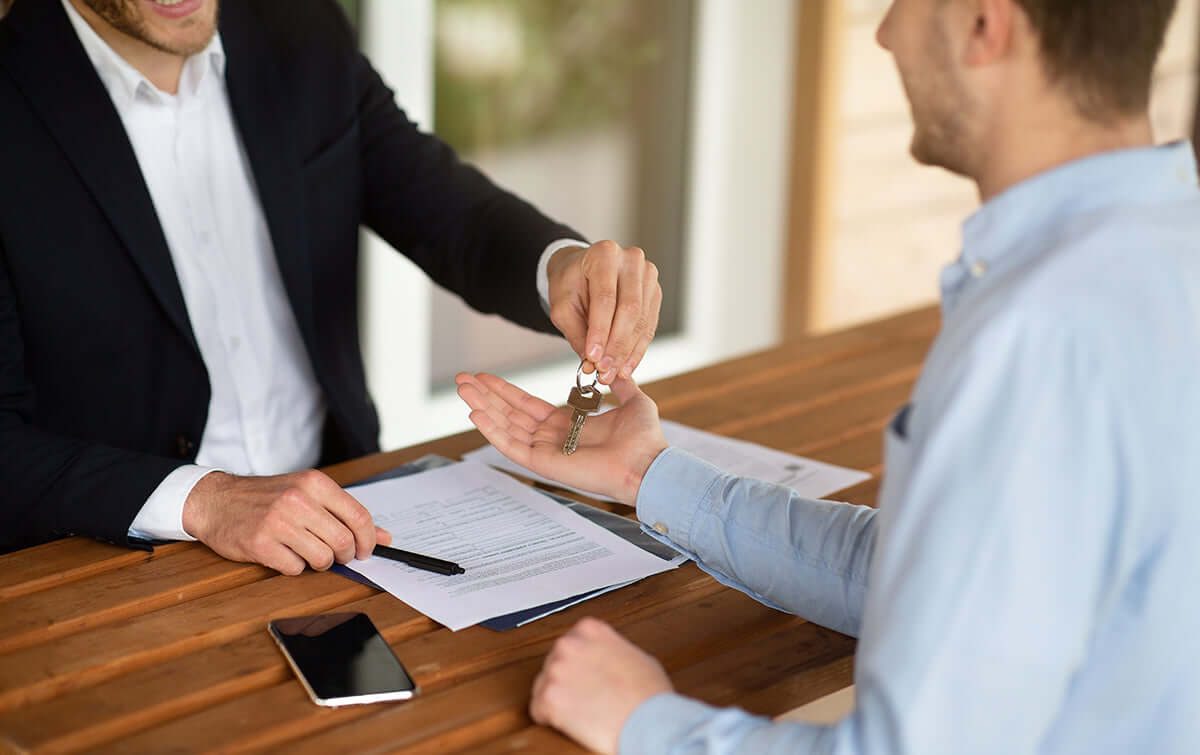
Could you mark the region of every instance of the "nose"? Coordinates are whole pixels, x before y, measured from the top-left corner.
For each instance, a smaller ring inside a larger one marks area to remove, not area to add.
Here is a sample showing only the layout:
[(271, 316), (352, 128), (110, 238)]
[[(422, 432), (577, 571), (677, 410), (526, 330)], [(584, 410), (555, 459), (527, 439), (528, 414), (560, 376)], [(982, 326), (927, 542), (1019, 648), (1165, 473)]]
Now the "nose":
[(877, 28), (876, 33), (876, 40), (880, 47), (887, 51), (891, 52), (891, 47), (889, 43), (890, 32), (892, 20), (892, 15), (895, 8), (895, 4), (891, 2), (884, 17)]

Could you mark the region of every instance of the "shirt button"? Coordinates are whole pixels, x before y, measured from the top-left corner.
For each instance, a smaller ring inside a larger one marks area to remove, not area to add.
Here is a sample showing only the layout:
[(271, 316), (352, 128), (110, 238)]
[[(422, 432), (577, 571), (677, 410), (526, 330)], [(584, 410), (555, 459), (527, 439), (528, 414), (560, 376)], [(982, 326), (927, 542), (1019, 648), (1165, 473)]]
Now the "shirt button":
[(176, 440), (177, 446), (176, 450), (179, 457), (185, 459), (191, 458), (195, 450), (195, 443), (185, 434), (179, 434)]
[(988, 268), (985, 262), (978, 260), (971, 264), (970, 269), (970, 273), (972, 277), (979, 278), (983, 277), (987, 272)]
[(667, 535), (669, 531), (667, 526), (661, 522), (656, 522), (652, 528), (653, 530), (661, 535)]

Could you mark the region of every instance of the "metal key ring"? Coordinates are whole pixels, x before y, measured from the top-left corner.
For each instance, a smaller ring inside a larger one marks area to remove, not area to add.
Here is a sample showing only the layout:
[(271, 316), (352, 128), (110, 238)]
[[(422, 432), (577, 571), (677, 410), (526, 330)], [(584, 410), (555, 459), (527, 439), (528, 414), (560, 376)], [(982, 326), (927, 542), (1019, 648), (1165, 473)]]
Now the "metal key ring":
[(600, 391), (597, 387), (599, 374), (597, 369), (593, 374), (593, 380), (591, 384), (586, 387), (580, 383), (583, 374), (582, 369), (586, 361), (582, 359), (577, 369), (576, 380), (576, 386), (580, 393), (585, 396), (589, 396)]

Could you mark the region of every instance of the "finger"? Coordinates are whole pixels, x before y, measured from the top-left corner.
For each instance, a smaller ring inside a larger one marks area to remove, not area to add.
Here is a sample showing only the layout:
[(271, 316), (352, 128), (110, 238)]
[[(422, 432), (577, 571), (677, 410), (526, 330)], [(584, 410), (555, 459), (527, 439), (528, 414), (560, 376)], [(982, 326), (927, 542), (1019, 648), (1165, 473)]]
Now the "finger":
[(390, 532), (377, 526), (375, 527), (376, 533), (376, 543), (382, 545), (390, 545), (393, 539), (393, 538)]
[(280, 542), (295, 553), (316, 571), (326, 571), (334, 562), (335, 556), (331, 547), (310, 530), (297, 527), (280, 537)]
[(598, 365), (601, 374), (600, 383), (609, 384), (617, 377), (618, 372), (628, 361), (645, 328), (646, 314), (643, 310), (643, 281), (645, 269), (644, 258), (639, 249), (633, 249), (637, 256), (632, 259), (627, 258), (620, 270), (618, 284), (618, 300), (603, 358)]
[(586, 287), (587, 319), (588, 323), (586, 340), (587, 348), (585, 356), (598, 364), (599, 370), (604, 370), (603, 359), (607, 352), (611, 329), (618, 302), (621, 247), (613, 242), (605, 241), (592, 246), (582, 259), (584, 283)]
[[(352, 541), (346, 549), (342, 549), (342, 540), (329, 543), (337, 549), (338, 562), (345, 563), (354, 558), (364, 559), (370, 556), (376, 544), (376, 529), (370, 512), (356, 499), (327, 477), (321, 475), (322, 479), (309, 482), (321, 488), (316, 499), (321, 506), (345, 528), (349, 530)], [(341, 538), (342, 534), (330, 532), (330, 537)], [(322, 473), (314, 472), (316, 476)]]
[(539, 422), (544, 421), (556, 411), (557, 407), (543, 400), (530, 395), (518, 387), (496, 376), (481, 372), (478, 376), (481, 383), (491, 392), (496, 394), (506, 403), (524, 412)]
[[(339, 563), (347, 563), (354, 559), (357, 553), (357, 545), (355, 535), (348, 527), (335, 516), (327, 512), (321, 512), (307, 527), (308, 532), (321, 541), (333, 555), (333, 560)], [(310, 561), (314, 568), (320, 570), (328, 568), (333, 563), (319, 565)]]
[(647, 284), (644, 299), (647, 310), (647, 315), (643, 332), (628, 361), (619, 373), (620, 377), (629, 378), (641, 362), (656, 333), (661, 312), (662, 294), (656, 274), (652, 276), (647, 276)]
[(622, 406), (640, 397), (646, 395), (641, 390), (635, 381), (631, 378), (622, 378), (613, 382), (611, 389), (612, 395), (616, 397)]
[(534, 435), (539, 428), (539, 424), (527, 415), (513, 411), (507, 404), (499, 407), (480, 394), (474, 385), (464, 385), (459, 387), (458, 393), (462, 399), (477, 412), (481, 412), (489, 417), (495, 432), (507, 434), (519, 443), (528, 444), (532, 443)]
[[(509, 422), (518, 426), (529, 433), (535, 432), (539, 424), (538, 420), (522, 409), (518, 408), (506, 401), (496, 392), (486, 390), (484, 396), (494, 413), (502, 416)], [(538, 400), (527, 395), (526, 403)]]
[(280, 543), (274, 541), (261, 555), (258, 561), (268, 567), (288, 576), (296, 576), (302, 573), (306, 565), (305, 561), (291, 549)]
[(544, 726), (548, 722), (548, 713), (545, 698), (545, 692), (547, 683), (545, 674), (543, 670), (535, 679), (531, 692), (531, 697), (529, 710), (530, 716), (534, 722)]
[(500, 429), (486, 411), (476, 410), (470, 413), (469, 418), (488, 442), (505, 456), (516, 463), (530, 468), (531, 447), (527, 444), (518, 443), (507, 433)]

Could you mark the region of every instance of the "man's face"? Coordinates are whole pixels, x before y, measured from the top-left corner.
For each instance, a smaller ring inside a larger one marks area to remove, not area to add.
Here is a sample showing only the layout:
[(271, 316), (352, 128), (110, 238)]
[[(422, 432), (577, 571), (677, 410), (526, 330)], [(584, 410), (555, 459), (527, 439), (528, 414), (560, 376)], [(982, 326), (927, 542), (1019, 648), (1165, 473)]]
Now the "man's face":
[(200, 52), (211, 40), (216, 30), (217, 8), (219, 0), (82, 0), (86, 5), (117, 30), (158, 50), (185, 57)]
[(911, 107), (915, 130), (910, 150), (914, 158), (924, 164), (938, 166), (960, 174), (968, 173), (969, 127), (973, 104), (967, 90), (962, 67), (954, 48), (949, 28), (949, 11), (957, 0), (895, 0), (876, 33), (879, 44), (892, 53)]

